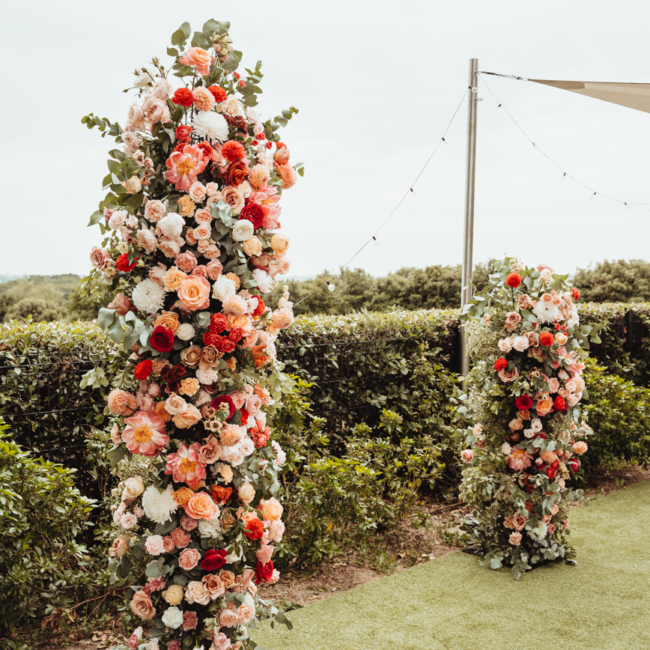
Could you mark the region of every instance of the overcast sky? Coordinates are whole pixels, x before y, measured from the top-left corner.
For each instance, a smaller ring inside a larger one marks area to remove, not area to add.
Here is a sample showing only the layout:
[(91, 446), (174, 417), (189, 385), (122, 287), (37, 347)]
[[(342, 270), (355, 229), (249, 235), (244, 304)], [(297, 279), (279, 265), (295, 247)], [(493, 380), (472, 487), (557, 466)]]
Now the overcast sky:
[[(307, 276), (344, 264), (389, 214), (433, 150), (466, 89), (469, 57), (479, 57), (479, 69), (534, 78), (599, 81), (650, 82), (647, 29), (650, 5), (640, 0), (526, 3), (500, 0), (391, 2), (369, 0), (209, 2), (46, 1), (13, 2), (2, 11), (3, 87), (0, 169), (3, 188), (0, 269), (1, 274), (85, 274), (89, 268), (88, 252), (100, 239), (99, 229), (85, 226), (101, 197), (107, 150), (115, 143), (80, 124), (81, 117), (91, 111), (124, 124), (130, 97), (121, 91), (132, 84), (132, 71), (157, 55), (164, 63), (171, 34), (186, 20), (197, 30), (208, 19), (229, 20), (236, 48), (242, 50), (247, 68), (263, 59), (261, 114), (265, 119), (292, 105), (301, 110), (281, 134), (295, 162), (305, 162), (305, 178), (283, 196), (283, 232), (291, 236), (291, 276)], [(564, 272), (605, 259), (649, 258), (650, 209), (622, 207), (599, 198), (590, 200), (588, 191), (567, 180), (524, 138), (497, 105), (480, 78), (479, 97), (475, 261), (515, 254), (532, 264), (543, 261)], [(489, 86), (536, 143), (566, 170), (600, 192), (632, 202), (650, 202), (649, 114), (535, 84), (487, 77)], [(380, 245), (367, 247), (352, 264), (378, 276), (402, 267), (460, 263), (464, 201), (466, 109), (464, 103), (448, 135), (449, 146), (441, 147), (416, 186), (417, 196), (408, 199), (380, 234)]]

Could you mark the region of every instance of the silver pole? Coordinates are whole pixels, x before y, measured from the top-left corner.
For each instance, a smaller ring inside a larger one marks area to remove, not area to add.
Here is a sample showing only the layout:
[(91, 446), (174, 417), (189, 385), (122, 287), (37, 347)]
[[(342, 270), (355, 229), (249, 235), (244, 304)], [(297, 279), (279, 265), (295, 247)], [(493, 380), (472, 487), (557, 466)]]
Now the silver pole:
[[(464, 237), (462, 272), (461, 303), (461, 308), (472, 298), (469, 283), (473, 268), (473, 241), (474, 219), (475, 189), (475, 174), (477, 127), (477, 107), (478, 93), (472, 90), (478, 88), (478, 59), (472, 58), (470, 62), (468, 98), (467, 156), (466, 191)], [(469, 357), (467, 353), (467, 342), (465, 333), (461, 331), (461, 375), (466, 378), (469, 371)]]

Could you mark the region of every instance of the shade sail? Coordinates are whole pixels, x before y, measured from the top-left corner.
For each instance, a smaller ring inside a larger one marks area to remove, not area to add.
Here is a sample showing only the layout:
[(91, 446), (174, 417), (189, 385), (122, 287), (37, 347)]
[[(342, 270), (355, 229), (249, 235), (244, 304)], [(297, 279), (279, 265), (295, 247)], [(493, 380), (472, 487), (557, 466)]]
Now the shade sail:
[(532, 79), (528, 80), (534, 82), (566, 90), (635, 109), (650, 113), (650, 84), (640, 83), (620, 83), (598, 82), (564, 81)]

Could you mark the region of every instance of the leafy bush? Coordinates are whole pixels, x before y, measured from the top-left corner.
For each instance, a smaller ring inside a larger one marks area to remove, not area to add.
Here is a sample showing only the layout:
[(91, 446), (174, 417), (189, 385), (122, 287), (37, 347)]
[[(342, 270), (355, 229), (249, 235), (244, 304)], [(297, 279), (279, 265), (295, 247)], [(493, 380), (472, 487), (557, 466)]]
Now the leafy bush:
[(606, 260), (586, 269), (578, 269), (573, 278), (573, 285), (579, 287), (584, 300), (597, 303), (608, 302), (641, 302), (650, 300), (650, 263), (643, 260), (626, 260), (610, 261)]
[(81, 496), (72, 479), (73, 471), (32, 456), (12, 441), (6, 432), (9, 427), (0, 421), (0, 631), (11, 630), (29, 618), (51, 613), (56, 608), (72, 604), (69, 588), (75, 589), (75, 600), (79, 598), (81, 586), (93, 584), (94, 576), (85, 570), (86, 548), (75, 541), (84, 528), (94, 502)]

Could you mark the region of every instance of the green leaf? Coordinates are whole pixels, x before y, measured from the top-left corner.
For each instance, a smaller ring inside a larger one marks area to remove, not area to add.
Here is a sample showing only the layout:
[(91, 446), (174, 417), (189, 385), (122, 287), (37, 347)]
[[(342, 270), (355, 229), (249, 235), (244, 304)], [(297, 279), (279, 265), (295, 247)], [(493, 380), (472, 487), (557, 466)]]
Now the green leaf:
[(108, 329), (113, 323), (115, 319), (116, 314), (115, 310), (106, 308), (100, 308), (97, 320), (97, 324), (100, 328), (104, 329)]
[(230, 26), (230, 22), (223, 22), (210, 19), (203, 26), (202, 30), (206, 37), (210, 38), (214, 33), (221, 35), (228, 33)]
[(202, 48), (206, 50), (213, 46), (211, 41), (203, 32), (195, 31), (191, 43), (192, 47), (198, 47)]
[(190, 37), (191, 32), (191, 28), (189, 23), (188, 22), (184, 22), (180, 27), (179, 29), (184, 35), (186, 39)]
[(89, 227), (98, 223), (102, 220), (103, 216), (103, 211), (96, 210), (91, 216), (88, 225)]
[(178, 50), (174, 48), (169, 48), (168, 46), (167, 50), (167, 54), (170, 56), (177, 57), (179, 54)]

